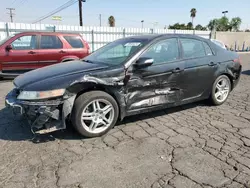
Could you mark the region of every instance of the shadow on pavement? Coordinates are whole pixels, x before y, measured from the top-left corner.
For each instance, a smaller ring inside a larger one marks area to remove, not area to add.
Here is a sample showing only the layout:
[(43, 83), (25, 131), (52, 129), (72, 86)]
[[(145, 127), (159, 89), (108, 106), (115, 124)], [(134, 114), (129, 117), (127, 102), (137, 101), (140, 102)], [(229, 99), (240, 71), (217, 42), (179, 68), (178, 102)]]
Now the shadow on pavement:
[(247, 71), (243, 71), (242, 74), (249, 75), (250, 75), (250, 70), (245, 70)]
[(7, 108), (5, 108), (0, 110), (0, 140), (4, 140), (19, 141), (28, 140), (32, 139), (33, 135), (29, 128), (28, 124), (21, 116), (17, 116), (11, 113), (13, 112)]
[[(52, 133), (41, 135), (35, 135), (30, 131), (30, 126), (26, 120), (20, 116), (14, 116), (10, 110), (6, 108), (0, 110), (0, 140), (19, 141), (30, 141), (37, 144), (46, 142), (55, 141), (55, 139), (66, 140), (72, 140), (87, 139), (82, 136), (76, 132), (72, 125), (68, 123), (67, 129), (58, 131)], [(193, 108), (199, 106), (208, 106), (204, 101), (198, 103), (194, 103), (178, 107), (171, 108), (163, 110), (151, 112), (143, 114), (127, 117), (121, 122), (118, 122), (117, 126), (128, 123), (132, 123), (137, 121), (144, 120), (180, 111)]]

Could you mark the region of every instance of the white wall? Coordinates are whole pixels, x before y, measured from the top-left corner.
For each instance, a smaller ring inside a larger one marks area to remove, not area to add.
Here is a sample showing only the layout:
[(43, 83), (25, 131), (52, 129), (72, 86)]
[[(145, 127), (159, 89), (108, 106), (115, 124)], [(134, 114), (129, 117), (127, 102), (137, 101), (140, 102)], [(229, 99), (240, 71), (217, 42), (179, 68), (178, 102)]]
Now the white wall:
[(89, 44), (91, 49), (91, 50), (95, 50), (108, 43), (120, 38), (131, 36), (146, 34), (169, 34), (173, 33), (190, 34), (195, 34), (205, 38), (209, 38), (210, 31), (204, 31), (182, 30), (175, 30), (161, 29), (141, 28), (124, 28), (114, 27), (115, 28), (108, 27), (102, 27), (82, 26), (84, 27), (76, 26), (62, 25), (40, 24), (14, 23), (6, 23), (0, 22), (0, 40), (4, 38), (9, 34), (10, 35), (18, 32), (31, 31), (52, 31), (74, 33), (80, 33)]

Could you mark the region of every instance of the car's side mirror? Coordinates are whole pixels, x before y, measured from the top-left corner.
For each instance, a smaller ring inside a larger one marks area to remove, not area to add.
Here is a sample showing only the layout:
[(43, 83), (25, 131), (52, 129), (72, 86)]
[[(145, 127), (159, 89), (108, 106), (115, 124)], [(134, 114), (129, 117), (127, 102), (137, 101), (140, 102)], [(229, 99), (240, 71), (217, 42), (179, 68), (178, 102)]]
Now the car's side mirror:
[(13, 49), (11, 45), (7, 45), (6, 47), (6, 51), (9, 51)]
[(152, 65), (154, 63), (154, 59), (150, 58), (142, 57), (138, 59), (134, 65), (135, 68), (140, 69), (145, 68)]

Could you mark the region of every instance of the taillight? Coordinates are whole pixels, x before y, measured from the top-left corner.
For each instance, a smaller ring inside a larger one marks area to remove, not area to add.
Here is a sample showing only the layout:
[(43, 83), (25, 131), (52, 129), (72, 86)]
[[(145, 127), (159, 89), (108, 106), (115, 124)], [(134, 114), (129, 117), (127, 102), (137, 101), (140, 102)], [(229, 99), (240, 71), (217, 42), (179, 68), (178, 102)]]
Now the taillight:
[(233, 62), (241, 64), (241, 61), (239, 56), (238, 58), (233, 60)]

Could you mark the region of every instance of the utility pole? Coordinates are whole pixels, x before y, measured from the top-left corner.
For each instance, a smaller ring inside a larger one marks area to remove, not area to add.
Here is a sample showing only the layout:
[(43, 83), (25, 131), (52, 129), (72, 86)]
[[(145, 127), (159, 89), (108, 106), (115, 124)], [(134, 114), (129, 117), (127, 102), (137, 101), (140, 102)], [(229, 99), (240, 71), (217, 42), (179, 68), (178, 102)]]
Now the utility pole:
[(12, 8), (5, 8), (11, 12), (7, 13), (10, 15), (11, 22), (13, 22), (13, 17), (14, 15), (13, 11), (16, 9)]
[(142, 28), (144, 28), (144, 24), (143, 26), (144, 20), (141, 20)]
[(79, 18), (80, 26), (83, 26), (82, 15), (82, 2), (86, 2), (86, 0), (78, 0), (79, 2)]
[(100, 27), (102, 26), (102, 15), (100, 13), (99, 15)]

